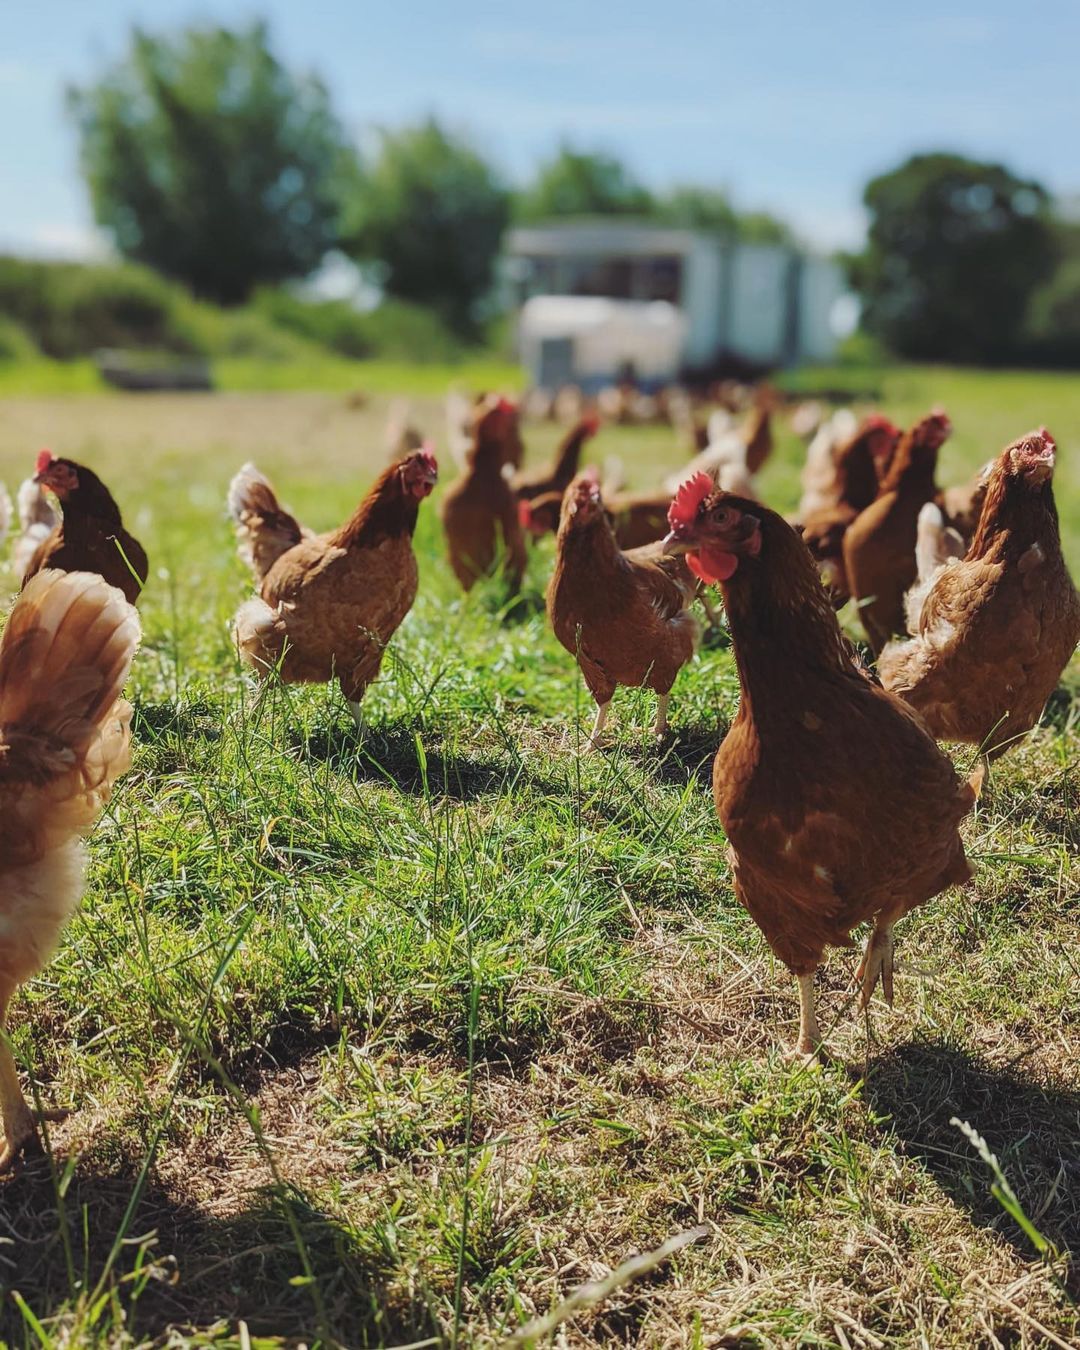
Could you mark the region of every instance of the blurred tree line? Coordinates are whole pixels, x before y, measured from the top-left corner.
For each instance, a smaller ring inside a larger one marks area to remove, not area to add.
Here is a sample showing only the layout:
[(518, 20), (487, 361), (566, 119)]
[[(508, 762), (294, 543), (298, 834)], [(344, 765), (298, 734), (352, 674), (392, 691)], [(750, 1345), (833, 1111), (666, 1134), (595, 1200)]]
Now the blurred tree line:
[[(723, 191), (689, 184), (655, 195), (614, 157), (563, 144), (522, 191), (513, 191), (476, 147), (431, 119), (415, 127), (380, 132), (376, 149), (363, 159), (335, 115), (322, 82), (287, 70), (274, 55), (264, 23), (239, 30), (198, 26), (166, 38), (135, 30), (127, 56), (92, 85), (69, 91), (69, 105), (80, 134), (81, 161), (96, 219), (123, 257), (146, 265), (221, 306), (239, 305), (270, 285), (309, 274), (334, 249), (354, 259), (393, 302), (430, 311), (455, 335), (474, 339), (484, 326), (502, 236), (508, 224), (571, 216), (623, 215), (716, 232), (734, 240), (793, 243), (789, 228), (766, 213), (740, 213)], [(863, 327), (893, 353), (909, 358), (996, 363), (1008, 361), (1075, 362), (1080, 359), (1080, 228), (1055, 221), (1045, 189), (1001, 167), (947, 154), (918, 155), (867, 185), (868, 243), (863, 253), (846, 261), (863, 303)], [(291, 323), (304, 321), (282, 300)]]
[(1080, 356), (1080, 232), (1054, 220), (1048, 195), (1039, 183), (1019, 178), (1001, 165), (940, 153), (913, 156), (893, 171), (869, 182), (863, 197), (870, 218), (866, 251), (849, 260), (851, 278), (863, 301), (863, 326), (896, 354), (910, 358), (991, 364), (1020, 361), (1069, 362)]
[(196, 27), (166, 38), (135, 30), (128, 55), (94, 84), (69, 91), (69, 107), (80, 133), (80, 158), (96, 219), (121, 254), (188, 285), (196, 295), (227, 306), (245, 302), (257, 287), (308, 274), (334, 248), (357, 260), (388, 296), (433, 308), (452, 330), (471, 337), (482, 323), (503, 233), (510, 222), (561, 216), (627, 214), (772, 242), (789, 238), (785, 225), (765, 214), (739, 215), (723, 192), (687, 186), (660, 198), (646, 190), (618, 160), (563, 145), (526, 190), (515, 193), (473, 145), (430, 119), (419, 126), (380, 132), (377, 152), (363, 161), (332, 110), (326, 90), (318, 80), (288, 72), (272, 53), (265, 23), (239, 31)]

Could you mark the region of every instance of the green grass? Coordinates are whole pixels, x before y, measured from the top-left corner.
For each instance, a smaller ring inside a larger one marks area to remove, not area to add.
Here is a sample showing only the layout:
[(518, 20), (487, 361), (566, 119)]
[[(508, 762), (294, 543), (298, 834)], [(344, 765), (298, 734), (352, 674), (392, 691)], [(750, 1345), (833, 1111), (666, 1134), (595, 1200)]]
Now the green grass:
[[(411, 389), (422, 426), (440, 433), (436, 374), (379, 367), (342, 385), (376, 394), (363, 410), (332, 394), (180, 399), (15, 399), (0, 406), (0, 474), (12, 487), (42, 441), (100, 468), (152, 555), (143, 647), (134, 672), (136, 759), (93, 838), (89, 892), (52, 965), (14, 1001), (12, 1042), (45, 1100), (78, 1108), (49, 1134), (54, 1149), (0, 1189), (0, 1334), (10, 1345), (265, 1345), (282, 1340), (360, 1345), (491, 1345), (633, 1255), (704, 1224), (706, 1233), (646, 1277), (572, 1317), (566, 1345), (905, 1346), (1037, 1345), (1080, 1339), (1071, 1251), (1080, 1250), (1078, 673), (1074, 666), (1044, 728), (1003, 763), (993, 798), (965, 828), (977, 881), (922, 908), (898, 929), (898, 1008), (858, 1018), (846, 993), (855, 954), (833, 952), (822, 975), (822, 1009), (835, 1059), (824, 1069), (796, 1069), (781, 1057), (797, 1018), (793, 984), (735, 901), (707, 781), (712, 754), (738, 702), (731, 651), (714, 639), (675, 685), (672, 742), (661, 755), (648, 745), (649, 695), (620, 691), (608, 753), (574, 756), (591, 710), (572, 663), (550, 634), (539, 601), (552, 559), (550, 540), (532, 553), (525, 612), (504, 619), (495, 587), (462, 598), (446, 567), (433, 501), (424, 507), (417, 536), (421, 593), (365, 703), (372, 733), (362, 745), (335, 690), (259, 688), (236, 666), (226, 624), (249, 588), (220, 507), (233, 468), (253, 455), (309, 524), (327, 527), (347, 514), (381, 460), (382, 390)], [(968, 472), (1009, 438), (1043, 420), (1060, 435), (1069, 550), (1080, 564), (1079, 393), (1057, 377), (898, 370), (884, 376), (887, 409), (902, 418), (943, 401), (958, 427), (945, 478)], [(643, 486), (681, 456), (665, 431), (607, 430), (597, 441)], [(797, 492), (798, 445), (785, 435), (764, 487), (781, 507)], [(952, 1121), (955, 1116), (985, 1137), (1011, 1192)], [(554, 428), (527, 429), (537, 457), (551, 449)], [(994, 1187), (1050, 1245), (1041, 1252)], [(465, 381), (496, 384), (495, 371), (465, 370)]]
[[(244, 357), (225, 357), (211, 362), (215, 386), (224, 391), (276, 391), (315, 390), (346, 392), (358, 389), (374, 393), (407, 391), (420, 395), (441, 395), (450, 382), (466, 382), (478, 388), (518, 389), (523, 382), (520, 368), (500, 359), (472, 360), (460, 365), (434, 363), (410, 366), (403, 362), (383, 359), (349, 360), (319, 352), (312, 346), (310, 358), (298, 361), (273, 361)], [(57, 361), (37, 358), (24, 361), (0, 361), (0, 397), (112, 393), (100, 378), (92, 360)]]

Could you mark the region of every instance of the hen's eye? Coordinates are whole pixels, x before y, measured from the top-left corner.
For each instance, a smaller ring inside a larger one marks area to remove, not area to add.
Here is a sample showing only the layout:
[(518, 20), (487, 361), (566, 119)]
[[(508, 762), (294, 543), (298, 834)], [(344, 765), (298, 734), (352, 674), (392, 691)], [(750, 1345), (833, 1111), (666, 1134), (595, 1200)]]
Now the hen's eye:
[(737, 514), (732, 508), (720, 508), (714, 512), (713, 519), (716, 524), (722, 526), (733, 524), (736, 519)]

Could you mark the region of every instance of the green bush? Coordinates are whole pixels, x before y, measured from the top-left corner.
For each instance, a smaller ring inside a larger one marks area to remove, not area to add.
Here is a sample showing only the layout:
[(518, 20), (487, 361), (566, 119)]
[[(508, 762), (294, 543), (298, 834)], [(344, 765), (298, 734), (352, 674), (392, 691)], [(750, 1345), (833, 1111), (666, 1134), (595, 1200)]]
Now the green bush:
[(0, 313), (0, 360), (24, 360), (31, 359), (39, 354), (37, 348), (23, 326)]
[(281, 327), (350, 359), (362, 359), (375, 356), (419, 362), (449, 362), (461, 356), (461, 344), (436, 314), (422, 307), (403, 301), (387, 300), (374, 310), (362, 313), (343, 301), (306, 301), (285, 289), (266, 289), (256, 294), (255, 309)]
[(373, 352), (386, 359), (423, 363), (450, 363), (461, 360), (467, 353), (467, 346), (455, 336), (436, 313), (421, 306), (398, 300), (386, 300), (376, 309), (363, 316)]
[(184, 320), (195, 337), (201, 351), (212, 358), (237, 357), (273, 363), (310, 359), (313, 352), (313, 343), (275, 323), (270, 316), (251, 307), (223, 310), (185, 295), (181, 307)]
[(344, 356), (359, 359), (373, 355), (364, 315), (343, 301), (304, 301), (286, 289), (263, 289), (256, 293), (253, 308), (261, 315), (283, 329), (317, 343)]
[(180, 311), (184, 292), (147, 269), (130, 265), (92, 265), (41, 262), (5, 257), (0, 259), (0, 314), (22, 326), (42, 353), (62, 360), (84, 355), (103, 347), (143, 347), (184, 354), (197, 353), (201, 349)]
[(868, 367), (880, 367), (889, 363), (891, 358), (885, 345), (877, 338), (859, 328), (839, 343), (835, 359), (837, 364), (845, 366)]
[(196, 299), (184, 288), (139, 265), (58, 263), (0, 257), (0, 360), (41, 354), (66, 361), (109, 347), (215, 358), (242, 358), (271, 363), (311, 361), (330, 352), (354, 360), (376, 357), (413, 363), (451, 363), (468, 354), (437, 315), (417, 305), (391, 300), (363, 314), (342, 301), (308, 301), (285, 289), (265, 289), (246, 307), (226, 310)]
[(1026, 319), (1026, 355), (1035, 363), (1059, 366), (1075, 366), (1080, 364), (1080, 257), (1073, 257), (1062, 263), (1051, 279), (1032, 296)]

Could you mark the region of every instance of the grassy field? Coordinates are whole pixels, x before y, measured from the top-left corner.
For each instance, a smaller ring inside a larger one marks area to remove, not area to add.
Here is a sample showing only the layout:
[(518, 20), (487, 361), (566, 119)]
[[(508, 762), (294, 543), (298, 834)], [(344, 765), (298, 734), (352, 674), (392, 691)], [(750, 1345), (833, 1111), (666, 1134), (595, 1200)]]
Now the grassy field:
[[(77, 1108), (49, 1137), (50, 1150), (0, 1189), (0, 1336), (11, 1345), (216, 1345), (496, 1345), (629, 1257), (691, 1232), (692, 1242), (537, 1341), (553, 1345), (931, 1347), (1076, 1345), (1080, 1340), (1080, 1097), (1079, 673), (1074, 662), (1041, 730), (1002, 764), (993, 796), (964, 828), (977, 879), (910, 916), (898, 929), (898, 1006), (857, 1016), (848, 993), (855, 954), (834, 952), (820, 977), (829, 1066), (796, 1068), (781, 1056), (798, 1020), (794, 986), (734, 899), (708, 783), (711, 758), (738, 701), (731, 651), (715, 637), (674, 687), (672, 739), (659, 754), (649, 743), (650, 696), (621, 690), (606, 754), (574, 755), (592, 711), (572, 663), (548, 631), (540, 600), (553, 557), (550, 540), (532, 553), (525, 611), (504, 616), (495, 587), (462, 599), (444, 561), (434, 502), (424, 506), (417, 537), (421, 594), (366, 701), (371, 734), (360, 744), (336, 690), (257, 688), (237, 667), (226, 624), (250, 588), (222, 512), (225, 484), (243, 459), (255, 458), (306, 522), (326, 528), (346, 516), (380, 464), (388, 394), (409, 376), (359, 367), (338, 387), (372, 395), (362, 408), (339, 393), (235, 392), (185, 398), (58, 395), (45, 377), (21, 398), (13, 375), (0, 383), (0, 476), (13, 488), (43, 443), (99, 468), (152, 556), (143, 648), (134, 672), (136, 759), (93, 839), (89, 893), (53, 964), (14, 1001), (11, 1038), (43, 1101)], [(1062, 377), (916, 370), (881, 375), (883, 406), (901, 420), (942, 401), (956, 424), (941, 479), (959, 480), (1016, 435), (1044, 421), (1060, 442), (1059, 496), (1073, 568), (1080, 570), (1080, 382)], [(681, 456), (661, 430), (604, 430), (595, 450), (620, 454), (640, 486)], [(778, 507), (794, 503), (801, 448), (786, 433), (763, 487)], [(416, 415), (441, 437), (437, 376), (418, 376)], [(1003, 1182), (954, 1120), (970, 1124), (998, 1159)], [(545, 455), (557, 433), (529, 428), (530, 452)]]

